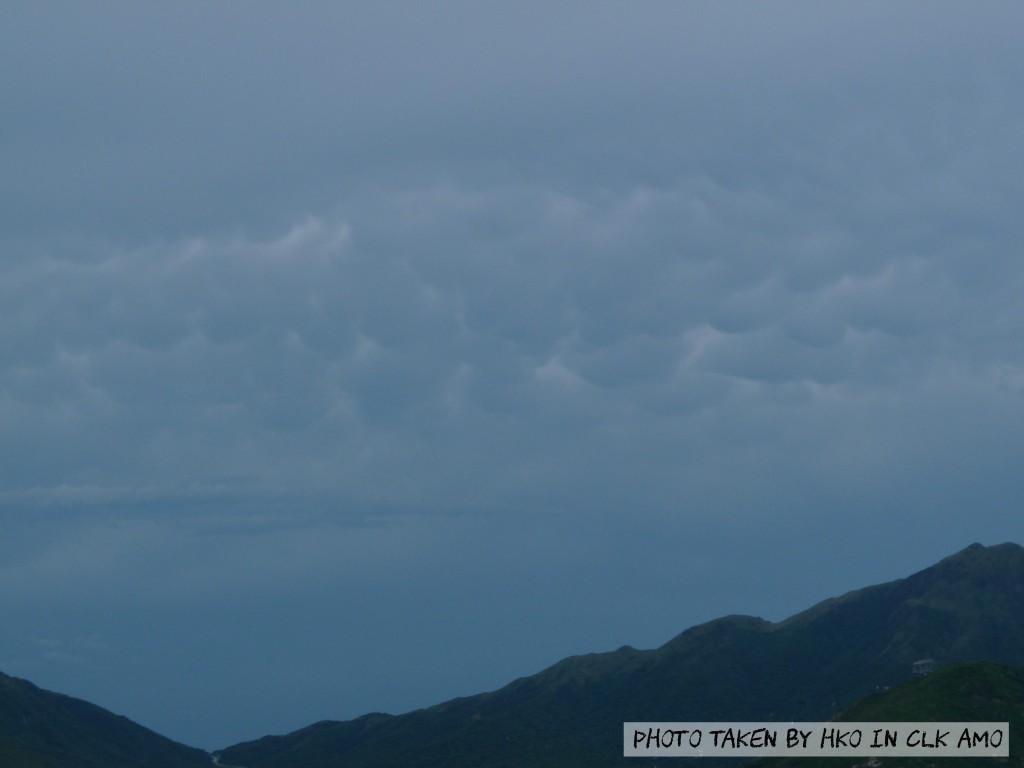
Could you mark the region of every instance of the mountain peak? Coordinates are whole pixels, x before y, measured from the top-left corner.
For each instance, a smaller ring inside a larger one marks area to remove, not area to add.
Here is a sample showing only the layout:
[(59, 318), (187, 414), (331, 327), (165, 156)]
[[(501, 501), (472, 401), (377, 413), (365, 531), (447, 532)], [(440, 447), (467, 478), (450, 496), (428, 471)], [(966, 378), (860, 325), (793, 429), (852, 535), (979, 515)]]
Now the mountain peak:
[(394, 717), (369, 730), (356, 721), (334, 724), (316, 733), (299, 732), (268, 741), (237, 745), (222, 752), (223, 763), (262, 768), (301, 766), (396, 766), (414, 763), (425, 768), (453, 765), (622, 766), (621, 727), (623, 721), (823, 721), (870, 693), (912, 679), (913, 662), (930, 657), (939, 667), (952, 662), (979, 659), (1024, 665), (1024, 549), (1014, 543), (988, 547), (974, 544), (909, 577), (847, 593), (776, 624), (752, 616), (730, 615), (689, 628), (656, 650), (586, 654), (565, 659), (537, 674), (518, 679), (502, 689)]
[(912, 575), (905, 580), (912, 583), (923, 582), (950, 582), (965, 587), (977, 588), (995, 581), (1003, 584), (1012, 591), (1019, 589), (1024, 581), (1024, 548), (1015, 543), (1008, 542), (999, 545), (985, 546), (975, 543), (927, 568)]
[(1024, 547), (1014, 542), (1005, 542), (1001, 544), (986, 546), (975, 542), (940, 561), (937, 565), (943, 562), (959, 559), (970, 559), (992, 557), (1024, 557)]

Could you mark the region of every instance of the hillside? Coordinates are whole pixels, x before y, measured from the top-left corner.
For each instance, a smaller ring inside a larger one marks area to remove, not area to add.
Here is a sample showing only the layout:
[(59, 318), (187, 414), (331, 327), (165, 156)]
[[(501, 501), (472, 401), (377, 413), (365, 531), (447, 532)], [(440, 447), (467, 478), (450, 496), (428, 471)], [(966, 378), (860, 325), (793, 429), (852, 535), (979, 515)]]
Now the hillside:
[[(849, 722), (916, 722), (920, 721), (947, 722), (1010, 722), (1010, 757), (990, 759), (985, 764), (993, 766), (1024, 766), (1024, 667), (980, 661), (954, 664), (892, 689), (874, 694), (844, 710), (834, 720)], [(865, 758), (770, 758), (755, 762), (751, 768), (854, 768), (865, 763)], [(948, 757), (935, 759), (921, 758), (882, 758), (871, 761), (872, 768), (925, 768), (933, 764), (946, 768), (969, 768), (978, 766), (978, 758), (959, 758)]]
[(15, 768), (209, 768), (211, 761), (207, 752), (178, 744), (122, 717), (82, 700), (43, 690), (26, 681), (0, 674), (0, 766)]
[[(974, 545), (910, 577), (832, 598), (777, 624), (747, 616), (728, 616), (687, 630), (656, 650), (642, 651), (626, 647), (613, 652), (570, 657), (533, 676), (518, 679), (498, 691), (457, 699), (403, 715), (372, 714), (347, 722), (324, 721), (291, 734), (236, 745), (217, 755), (223, 765), (253, 768), (383, 768), (414, 765), (421, 768), (593, 767), (635, 765), (620, 754), (623, 721), (815, 721), (838, 717), (848, 720), (1010, 720), (1012, 766), (1024, 762), (1014, 746), (1024, 744), (1024, 667), (1024, 648), (1024, 549), (1012, 543), (992, 547)], [(25, 768), (208, 768), (211, 756), (172, 741), (97, 706), (0, 674), (0, 766)], [(911, 663), (920, 658), (932, 658), (940, 671), (911, 681)], [(899, 768), (918, 761), (883, 759), (884, 768)], [(942, 768), (956, 768), (956, 759), (944, 758)], [(764, 768), (785, 768), (785, 761), (774, 761)], [(800, 768), (814, 767), (803, 757)]]
[(687, 630), (658, 649), (643, 652), (625, 646), (614, 652), (570, 657), (535, 675), (517, 680), (497, 691), (454, 700), (398, 716), (375, 714), (345, 722), (322, 722), (293, 733), (233, 746), (220, 753), (223, 763), (257, 768), (380, 768), (415, 765), (421, 768), (532, 766), (558, 768), (634, 765), (621, 756), (621, 729), (623, 721), (687, 721), (824, 720), (880, 688), (894, 686), (910, 678), (913, 661), (932, 657), (937, 666), (977, 659), (1024, 665), (1024, 549), (1014, 543), (987, 547), (975, 544), (909, 577), (830, 599), (779, 623), (748, 616), (729, 616)]

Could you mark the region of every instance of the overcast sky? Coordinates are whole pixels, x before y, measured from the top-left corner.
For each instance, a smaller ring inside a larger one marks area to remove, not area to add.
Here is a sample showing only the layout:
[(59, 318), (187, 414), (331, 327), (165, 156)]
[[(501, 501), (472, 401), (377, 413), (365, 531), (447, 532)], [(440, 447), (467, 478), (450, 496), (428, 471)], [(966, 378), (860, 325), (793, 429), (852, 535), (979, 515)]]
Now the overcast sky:
[(5, 3), (0, 16), (0, 452), (0, 671), (98, 703), (178, 740), (207, 749), (371, 711), (399, 712), (498, 687), (574, 653), (658, 646), (689, 626), (732, 612), (779, 620), (829, 596), (912, 573), (969, 544), (1024, 540), (1024, 150), (1024, 7), (1016, 3), (567, 2)]

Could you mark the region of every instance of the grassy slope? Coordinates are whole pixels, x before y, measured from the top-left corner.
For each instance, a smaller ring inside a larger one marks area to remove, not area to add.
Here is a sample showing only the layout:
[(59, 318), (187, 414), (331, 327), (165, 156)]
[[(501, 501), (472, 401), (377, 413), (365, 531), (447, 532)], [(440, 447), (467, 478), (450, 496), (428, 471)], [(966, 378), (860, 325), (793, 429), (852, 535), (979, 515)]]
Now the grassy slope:
[[(983, 766), (1024, 766), (1024, 667), (1005, 665), (982, 661), (954, 664), (896, 688), (874, 694), (843, 711), (835, 720), (850, 722), (1010, 722), (1010, 757), (1006, 759), (984, 758), (883, 758), (870, 761), (879, 768), (924, 768), (935, 765), (945, 768), (963, 768)], [(852, 768), (859, 765), (867, 765), (870, 758), (779, 758), (761, 760), (754, 764), (755, 768)]]

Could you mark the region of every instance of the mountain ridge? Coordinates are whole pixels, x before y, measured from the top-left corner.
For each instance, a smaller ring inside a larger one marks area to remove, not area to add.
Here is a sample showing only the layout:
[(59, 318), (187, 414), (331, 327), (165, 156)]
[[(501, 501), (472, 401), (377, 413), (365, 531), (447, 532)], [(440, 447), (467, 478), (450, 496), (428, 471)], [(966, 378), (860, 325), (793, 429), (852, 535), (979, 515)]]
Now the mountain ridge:
[(413, 762), (422, 767), (458, 764), (486, 768), (517, 765), (560, 766), (614, 766), (630, 764), (620, 755), (622, 721), (748, 721), (780, 719), (819, 721), (877, 689), (909, 679), (913, 661), (931, 657), (937, 665), (974, 658), (1024, 664), (1024, 550), (1014, 542), (988, 547), (971, 545), (910, 576), (828, 598), (776, 624), (755, 616), (729, 615), (688, 628), (654, 650), (638, 650), (624, 646), (615, 651), (570, 656), (531, 676), (521, 677), (494, 691), (455, 699), (409, 713), (340, 722), (324, 721), (289, 735), (269, 736), (220, 750), (226, 761), (254, 768), (396, 766)]
[[(521, 677), (494, 691), (456, 698), (404, 714), (369, 713), (349, 721), (323, 720), (282, 736), (267, 736), (210, 753), (182, 745), (97, 706), (0, 673), (0, 765), (21, 768), (198, 768), (218, 759), (224, 768), (384, 768), (413, 765), (423, 768), (607, 767), (633, 765), (621, 752), (621, 728), (623, 721), (824, 721), (851, 704), (910, 679), (913, 661), (930, 657), (937, 667), (977, 659), (1024, 666), (1024, 547), (1009, 543), (988, 547), (972, 545), (906, 577), (823, 600), (779, 622), (735, 613), (687, 628), (657, 648), (642, 651), (625, 644), (616, 650), (569, 656), (532, 675)], [(1012, 674), (1024, 682), (1024, 671)]]

